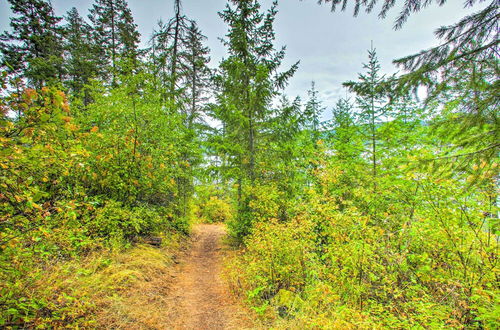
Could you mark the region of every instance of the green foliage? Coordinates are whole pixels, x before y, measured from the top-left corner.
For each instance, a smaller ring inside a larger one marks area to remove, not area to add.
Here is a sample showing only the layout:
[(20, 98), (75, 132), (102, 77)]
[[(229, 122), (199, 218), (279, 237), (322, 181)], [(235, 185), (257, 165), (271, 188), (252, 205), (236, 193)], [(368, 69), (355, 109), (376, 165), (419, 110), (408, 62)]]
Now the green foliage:
[(221, 222), (227, 222), (232, 220), (234, 212), (232, 205), (227, 200), (221, 199), (216, 196), (211, 196), (205, 203), (200, 206), (200, 219), (210, 223)]
[[(458, 171), (462, 162), (468, 163), (472, 160), (478, 163), (484, 158), (495, 159), (500, 149), (498, 123), (499, 90), (498, 77), (498, 50), (499, 8), (498, 1), (492, 0), (481, 9), (464, 17), (457, 22), (448, 26), (442, 26), (436, 29), (435, 36), (440, 41), (439, 45), (402, 58), (397, 59), (393, 62), (406, 72), (393, 81), (392, 94), (406, 94), (411, 91), (416, 93), (419, 87), (426, 86), (428, 93), (425, 102), (451, 106), (455, 115), (442, 121), (442, 125), (456, 127), (455, 140), (451, 141), (455, 154), (443, 156), (458, 161)], [(402, 28), (409, 16), (434, 3), (440, 6), (446, 4), (446, 0), (433, 1), (409, 0), (404, 2), (395, 21), (394, 29)], [(356, 1), (354, 5), (354, 17), (363, 9), (369, 14), (376, 9), (377, 0), (372, 1)], [(343, 12), (347, 9), (347, 0), (320, 0), (319, 3), (331, 3), (332, 12), (340, 7)], [(385, 1), (380, 8), (379, 17), (384, 19), (388, 12), (396, 6), (397, 1)], [(475, 8), (486, 1), (470, 0), (463, 3), (463, 8)], [(462, 148), (467, 149), (460, 153), (456, 153)], [(478, 132), (488, 131), (484, 135)]]
[(98, 69), (97, 64), (98, 60), (97, 56), (98, 52), (97, 45), (93, 42), (92, 35), (92, 29), (79, 14), (76, 8), (72, 8), (67, 14), (65, 18), (67, 22), (63, 29), (65, 44), (64, 43), (65, 53), (65, 69), (67, 76), (65, 83), (72, 95), (81, 97), (83, 92), (83, 102), (86, 104), (90, 102), (89, 97), (86, 92), (84, 87), (89, 83), (91, 79), (97, 77)]
[(57, 83), (64, 72), (63, 67), (63, 53), (61, 30), (58, 24), (61, 19), (55, 15), (51, 3), (43, 0), (10, 0), (8, 1), (15, 16), (11, 18), (12, 31), (5, 31), (0, 37), (0, 50), (2, 54), (1, 66), (3, 70), (7, 70), (11, 75), (28, 79), (31, 87), (40, 88), (44, 85)]
[(198, 221), (212, 223), (229, 223), (234, 220), (235, 208), (231, 198), (229, 198), (227, 194), (218, 187), (210, 184), (201, 184), (196, 187), (195, 199), (193, 200), (194, 206), (193, 210), (194, 212), (195, 221)]
[[(201, 159), (200, 136), (202, 129), (202, 105), (209, 71), (206, 66), (208, 50), (202, 46), (203, 36), (194, 22), (190, 27), (185, 49), (187, 61), (186, 76), (181, 89), (186, 91), (182, 107), (159, 89), (154, 75), (149, 74), (150, 63), (142, 63), (137, 46), (140, 38), (125, 0), (113, 1), (97, 1), (91, 10), (92, 16), (90, 25), (73, 9), (67, 14), (67, 24), (62, 28), (48, 1), (11, 1), (15, 16), (11, 20), (13, 31), (2, 34), (2, 63), (19, 78), (8, 81), (8, 72), (2, 73), (0, 91), (0, 253), (1, 282), (0, 289), (0, 326), (26, 327), (92, 327), (85, 319), (95, 306), (76, 286), (43, 282), (49, 264), (58, 263), (65, 265), (97, 250), (109, 249), (116, 251), (129, 248), (143, 237), (168, 233), (189, 233), (189, 215), (194, 178)], [(229, 204), (221, 201), (209, 204), (209, 216), (222, 220), (232, 216)], [(60, 82), (68, 89), (70, 96), (52, 87)], [(126, 281), (138, 272), (127, 272)], [(24, 88), (26, 83), (39, 89)], [(7, 83), (17, 91), (8, 89)]]
[(379, 165), (381, 154), (381, 141), (385, 137), (390, 136), (390, 134), (382, 134), (380, 127), (383, 122), (388, 120), (391, 115), (390, 110), (388, 93), (384, 90), (384, 86), (387, 82), (386, 78), (380, 75), (380, 65), (373, 46), (368, 52), (369, 63), (363, 65), (367, 72), (363, 74), (359, 74), (359, 82), (347, 82), (343, 84), (356, 94), (356, 103), (359, 109), (356, 122), (366, 142), (365, 152), (370, 155), (371, 163), (371, 171), (373, 186), (373, 192), (375, 193), (377, 189), (377, 180), (380, 172)]
[[(2, 314), (3, 324), (18, 323), (20, 315), (30, 315), (45, 306), (43, 301), (25, 299), (28, 281), (36, 281), (38, 276), (43, 276), (42, 269), (30, 279), (23, 279), (23, 274), (31, 272), (37, 264), (45, 264), (57, 259), (69, 259), (102, 247), (123, 248), (138, 237), (166, 231), (188, 232), (188, 219), (176, 216), (179, 205), (174, 178), (187, 164), (181, 163), (174, 144), (175, 125), (179, 125), (181, 117), (165, 116), (162, 109), (152, 101), (136, 102), (125, 86), (112, 91), (108, 96), (94, 97), (95, 103), (81, 115), (72, 116), (64, 93), (52, 88), (44, 88), (40, 91), (27, 89), (20, 95), (12, 94), (6, 98), (0, 125), (1, 160), (0, 185), (2, 189), (0, 215), (0, 265), (2, 269), (2, 305), (8, 306)], [(63, 308), (50, 316), (51, 320), (74, 311), (72, 306), (67, 311)], [(9, 111), (18, 115), (12, 118)], [(152, 125), (157, 129), (149, 129), (148, 125)]]
[(88, 233), (93, 237), (102, 237), (109, 238), (114, 244), (119, 243), (118, 247), (133, 237), (139, 235), (144, 235), (153, 232), (160, 227), (162, 220), (162, 214), (153, 209), (145, 207), (136, 207), (132, 209), (123, 208), (121, 203), (113, 201), (109, 201), (102, 207), (98, 209), (95, 216), (88, 225)]
[(138, 31), (131, 12), (125, 0), (96, 0), (90, 11), (89, 16), (92, 26), (92, 34), (95, 44), (99, 47), (93, 49), (98, 50), (96, 55), (98, 71), (103, 81), (109, 83), (109, 78), (113, 87), (117, 86), (117, 76), (121, 74), (131, 74), (133, 69), (137, 66), (138, 54), (138, 47), (140, 35)]
[[(331, 121), (321, 122), (322, 106), (314, 84), (304, 105), (281, 94), (298, 65), (280, 73), (285, 51), (274, 47), (277, 1), (265, 13), (257, 0), (231, 1), (219, 15), (230, 28), (223, 43), (229, 51), (210, 82), (209, 51), (195, 22), (182, 15), (180, 0), (175, 1), (175, 17), (155, 30), (149, 50), (139, 51), (139, 34), (126, 0), (97, 0), (90, 11), (90, 25), (72, 9), (63, 28), (48, 1), (9, 0), (15, 17), (11, 18), (11, 31), (0, 35), (3, 68), (7, 68), (0, 81), (0, 327), (96, 328), (92, 314), (100, 308), (98, 296), (107, 297), (145, 275), (142, 268), (160, 269), (166, 259), (156, 249), (132, 247), (146, 237), (188, 234), (190, 221), (224, 222), (242, 245), (241, 253), (230, 261), (228, 275), (233, 288), (243, 294), (259, 316), (276, 318), (276, 326), (284, 328), (496, 328), (498, 321), (499, 150), (498, 85), (498, 4), (494, 1), (479, 12), (436, 32), (444, 44), (395, 62), (411, 72), (398, 77), (384, 78), (373, 47), (358, 81), (343, 84), (357, 95), (353, 104), (347, 98), (336, 103)], [(433, 1), (408, 0), (395, 24), (399, 29), (410, 14)], [(428, 98), (421, 104), (409, 93), (422, 84), (428, 87)], [(377, 1), (355, 1), (355, 15), (364, 7), (370, 13)], [(397, 2), (388, 0), (380, 10), (384, 17)], [(114, 258), (125, 249), (121, 258), (133, 258), (130, 268)], [(208, 128), (205, 122), (208, 115), (220, 125)], [(348, 3), (344, 0), (332, 0), (332, 8)], [(215, 103), (207, 106), (213, 84)], [(56, 85), (67, 87), (71, 107), (66, 96)], [(83, 258), (105, 252), (102, 257)], [(468, 7), (481, 2), (470, 0)]]
[[(391, 100), (385, 98), (387, 85), (376, 76), (377, 64), (372, 51), (369, 72), (359, 83), (347, 83), (358, 94), (357, 103), (361, 110), (357, 119), (347, 101), (339, 102), (334, 112), (334, 118), (326, 127), (332, 129), (321, 134), (324, 138), (308, 156), (312, 165), (307, 172), (307, 180), (299, 186), (291, 199), (280, 188), (280, 181), (255, 184), (251, 187), (247, 224), (251, 229), (246, 231), (245, 248), (242, 255), (231, 261), (228, 272), (235, 291), (247, 292), (250, 303), (265, 316), (275, 315), (282, 318), (275, 325), (285, 328), (380, 328), (444, 327), (495, 328), (498, 294), (496, 283), (498, 262), (497, 219), (498, 211), (498, 156), (478, 154), (477, 159), (465, 158), (460, 165), (460, 172), (455, 165), (445, 166), (441, 160), (430, 161), (435, 153), (444, 150), (456, 150), (454, 130), (463, 126), (461, 122), (446, 121), (447, 127), (443, 131), (433, 129), (457, 111), (452, 104), (430, 119), (408, 96), (393, 95)], [(488, 119), (485, 132), (495, 132), (496, 127)], [(298, 162), (288, 170), (300, 172), (305, 168)], [(283, 204), (289, 217), (281, 217)], [(290, 141), (302, 141), (300, 133)], [(457, 93), (465, 87), (457, 87)]]
[(238, 226), (237, 235), (245, 235), (249, 230), (249, 203), (253, 196), (243, 196), (243, 190), (252, 185), (259, 176), (259, 172), (265, 168), (262, 137), (271, 116), (270, 106), (273, 99), (286, 85), (287, 81), (296, 71), (298, 62), (285, 72), (279, 72), (279, 68), (285, 55), (284, 48), (275, 51), (273, 26), (277, 10), (276, 1), (267, 12), (261, 12), (259, 1), (231, 1), (219, 15), (229, 26), (228, 38), (222, 42), (228, 47), (229, 57), (222, 62), (214, 79), (217, 87), (217, 104), (212, 108), (213, 116), (221, 122), (223, 126), (219, 133), (220, 138), (214, 141), (215, 152), (223, 157), (224, 163), (220, 167), (236, 181), (238, 192)]
[[(422, 178), (421, 174), (409, 172), (406, 179), (391, 183), (391, 189), (384, 189), (376, 196), (371, 195), (370, 184), (349, 189), (353, 197), (346, 201), (338, 197), (334, 187), (341, 184), (342, 169), (333, 164), (318, 172), (318, 180), (321, 190), (310, 190), (308, 197), (298, 207), (297, 216), (289, 222), (268, 221), (256, 223), (251, 235), (246, 239), (245, 254), (235, 262), (232, 280), (239, 284), (239, 288), (251, 292), (258, 288), (259, 295), (251, 295), (251, 303), (260, 306), (267, 300), (279, 315), (283, 314), (283, 308), (297, 320), (319, 319), (331, 326), (341, 310), (349, 311), (342, 320), (351, 327), (366, 327), (366, 319), (349, 318), (352, 314), (368, 317), (369, 323), (387, 327), (405, 328), (415, 326), (442, 327), (447, 325), (479, 327), (494, 323), (495, 300), (499, 290), (494, 288), (497, 263), (495, 234), (482, 210), (491, 208), (487, 194), (465, 193), (457, 195), (457, 181)], [(368, 213), (372, 202), (379, 206), (376, 217)], [(383, 200), (395, 201), (411, 197), (407, 204), (387, 203)], [(264, 200), (258, 206), (273, 211)], [(328, 287), (328, 292), (318, 293), (317, 287)], [(286, 293), (288, 304), (282, 301), (283, 292), (296, 292)], [(286, 306), (296, 299), (298, 305)], [(317, 306), (326, 301), (328, 305), (321, 307)]]

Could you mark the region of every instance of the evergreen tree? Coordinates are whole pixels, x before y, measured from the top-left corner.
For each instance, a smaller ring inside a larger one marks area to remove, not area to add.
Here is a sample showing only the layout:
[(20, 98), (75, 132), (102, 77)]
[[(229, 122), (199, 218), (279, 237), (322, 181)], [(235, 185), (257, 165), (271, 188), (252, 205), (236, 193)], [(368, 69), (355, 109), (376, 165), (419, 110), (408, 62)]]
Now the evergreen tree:
[[(176, 80), (175, 89), (179, 88), (182, 93), (175, 103), (179, 109), (183, 119), (186, 145), (200, 144), (200, 136), (205, 128), (203, 124), (203, 104), (207, 99), (205, 95), (209, 84), (210, 74), (210, 70), (207, 65), (210, 60), (208, 56), (210, 50), (202, 44), (205, 38), (193, 20), (191, 24), (181, 40), (183, 42), (177, 44), (177, 62), (176, 71), (171, 78)], [(188, 201), (194, 190), (193, 180), (196, 167), (201, 161), (198, 149), (190, 148), (185, 148), (182, 154), (183, 162), (190, 165), (184, 170), (186, 172), (178, 182), (178, 189), (183, 199), (184, 217), (187, 213)], [(171, 90), (170, 95), (175, 97), (176, 93)]]
[(192, 25), (196, 23), (185, 16), (181, 14), (181, 4), (180, 0), (175, 0), (174, 5), (174, 17), (169, 20), (166, 24), (161, 21), (158, 24), (158, 28), (153, 32), (153, 36), (151, 42), (152, 46), (150, 50), (152, 54), (153, 61), (157, 63), (157, 71), (159, 74), (159, 88), (163, 89), (164, 99), (165, 103), (168, 99), (174, 104), (184, 107), (185, 100), (181, 99), (184, 91), (186, 76), (186, 71), (188, 66), (187, 59), (189, 52), (189, 31)]
[(299, 97), (291, 101), (283, 94), (277, 108), (273, 110), (272, 117), (265, 122), (260, 136), (261, 142), (259, 147), (265, 159), (260, 158), (259, 162), (263, 164), (260, 181), (264, 184), (275, 186), (283, 198), (278, 201), (278, 211), (276, 215), (281, 221), (286, 221), (292, 218), (294, 212), (290, 207), (290, 202), (298, 199), (303, 193), (303, 188), (309, 184), (308, 170), (311, 164), (311, 153), (315, 151), (316, 140), (312, 146), (311, 131), (307, 127), (309, 123)]
[(486, 170), (498, 171), (495, 164), (500, 151), (500, 119), (498, 110), (500, 105), (500, 97), (498, 93), (498, 59), (491, 57), (479, 61), (461, 60), (454, 66), (443, 72), (443, 76), (447, 76), (446, 81), (442, 81), (430, 89), (431, 95), (426, 99), (426, 103), (433, 113), (440, 113), (432, 120), (432, 129), (445, 141), (438, 153), (426, 160), (432, 162), (443, 173), (452, 173), (458, 171), (467, 171), (472, 166), (481, 166)]
[[(68, 22), (64, 27), (64, 32), (65, 42), (64, 46), (65, 50), (65, 68), (67, 76), (65, 80), (65, 83), (74, 96), (78, 96), (82, 91), (84, 86), (88, 83), (91, 78), (95, 77), (97, 69), (96, 56), (97, 53), (96, 46), (92, 41), (92, 35), (91, 28), (79, 14), (76, 8), (72, 8), (64, 19)], [(89, 102), (88, 95), (84, 95), (84, 101), (85, 105)]]
[(385, 77), (380, 75), (380, 65), (373, 46), (368, 52), (369, 63), (362, 65), (366, 70), (366, 74), (359, 74), (357, 83), (350, 81), (343, 84), (357, 94), (356, 101), (359, 108), (358, 121), (362, 128), (363, 134), (368, 141), (368, 152), (371, 164), (371, 172), (373, 184), (373, 191), (377, 191), (377, 180), (379, 173), (379, 164), (381, 155), (380, 144), (381, 138), (379, 128), (382, 122), (388, 118), (389, 114), (389, 100), (384, 89)]
[(324, 109), (322, 106), (318, 96), (318, 92), (315, 87), (315, 82), (311, 82), (311, 87), (308, 93), (309, 98), (304, 110), (303, 115), (303, 119), (305, 124), (305, 128), (309, 130), (311, 135), (311, 142), (316, 146), (317, 141), (320, 137), (320, 117)]
[[(439, 6), (443, 6), (448, 0), (406, 0), (403, 4), (395, 21), (394, 26), (395, 29), (400, 29), (412, 14), (418, 12), (422, 9), (434, 3)], [(376, 7), (378, 0), (365, 1), (367, 0), (356, 0), (354, 3), (354, 16), (357, 16), (363, 7), (366, 13), (371, 13)], [(347, 10), (348, 0), (319, 0), (318, 4), (327, 3), (331, 3), (331, 11), (335, 11), (339, 5), (340, 5), (342, 11)], [(397, 2), (394, 0), (383, 1), (383, 3), (378, 14), (379, 18), (385, 18), (390, 10), (394, 8)], [(475, 5), (486, 0), (467, 0), (464, 4), (465, 8), (474, 6)], [(483, 13), (490, 12), (493, 6), (498, 6), (497, 0), (493, 0), (488, 8), (482, 11)], [(480, 26), (474, 33), (480, 32), (484, 26)], [(487, 23), (492, 23), (489, 19), (484, 22)]]
[[(175, 105), (184, 112), (186, 119), (192, 123), (199, 115), (200, 103), (205, 100), (204, 94), (208, 85), (210, 85), (210, 70), (207, 65), (210, 60), (209, 54), (210, 50), (204, 44), (205, 37), (200, 30), (195, 21), (191, 20), (182, 15), (178, 25), (176, 17), (172, 18), (167, 25), (160, 20), (157, 28), (153, 33), (148, 51), (153, 65), (152, 69), (157, 77), (157, 88), (161, 90), (164, 103), (168, 100), (175, 101)], [(176, 32), (177, 24), (179, 30)], [(171, 84), (174, 78), (175, 83)]]
[(285, 86), (287, 81), (297, 69), (297, 63), (285, 72), (277, 72), (285, 54), (284, 48), (276, 52), (273, 43), (275, 37), (273, 27), (277, 3), (273, 3), (272, 8), (265, 13), (260, 12), (260, 4), (254, 0), (237, 1), (232, 0), (219, 15), (229, 26), (229, 31), (223, 43), (228, 47), (229, 57), (222, 62), (215, 80), (218, 88), (217, 98), (219, 107), (216, 113), (217, 118), (223, 123), (224, 137), (225, 143), (230, 144), (223, 147), (224, 152), (229, 152), (231, 161), (236, 170), (236, 179), (238, 186), (239, 217), (236, 231), (238, 235), (244, 235), (248, 233), (250, 220), (248, 215), (250, 196), (243, 197), (243, 184), (252, 184), (257, 178), (256, 168), (260, 145), (259, 136), (264, 125), (271, 115), (270, 103), (279, 90)]
[[(168, 105), (171, 112), (181, 115), (183, 119), (182, 140), (186, 141), (186, 146), (199, 143), (198, 138), (201, 132), (202, 104), (206, 99), (205, 95), (210, 76), (210, 71), (207, 65), (209, 61), (209, 49), (202, 44), (205, 38), (194, 21), (181, 14), (181, 2), (177, 0), (174, 3), (174, 17), (164, 24), (161, 20), (158, 24), (158, 28), (154, 31), (149, 51), (153, 66), (152, 70), (157, 78), (155, 85), (161, 95), (161, 101), (163, 105)], [(200, 154), (195, 150), (188, 147), (181, 150), (182, 163), (189, 164), (176, 178), (181, 204), (178, 209), (182, 210), (180, 216), (185, 216), (187, 211), (187, 203), (190, 196), (194, 191), (193, 180), (194, 167), (200, 162)]]
[(169, 76), (169, 63), (170, 57), (169, 46), (170, 38), (167, 25), (160, 20), (157, 28), (153, 30), (153, 34), (149, 42), (150, 46), (148, 50), (151, 65), (151, 70), (155, 79), (154, 83), (156, 90), (160, 91), (162, 104), (164, 104), (167, 100)]
[(332, 110), (332, 118), (331, 123), (330, 142), (335, 153), (334, 158), (341, 161), (355, 161), (361, 154), (362, 148), (361, 139), (359, 135), (359, 129), (356, 123), (353, 104), (347, 99), (339, 99)]
[(138, 47), (140, 35), (135, 24), (130, 10), (125, 0), (96, 0), (96, 2), (90, 10), (89, 18), (92, 23), (94, 43), (101, 49), (98, 58), (99, 71), (101, 78), (105, 81), (111, 80), (113, 85), (117, 85), (117, 75), (131, 73), (137, 65), (138, 55)]
[(0, 37), (0, 49), (2, 53), (2, 64), (12, 75), (26, 77), (31, 86), (39, 88), (46, 84), (51, 84), (61, 80), (63, 73), (63, 64), (61, 34), (61, 30), (58, 24), (62, 18), (55, 16), (51, 3), (43, 0), (8, 0), (14, 15), (11, 19), (10, 25), (13, 30), (4, 32)]
[(206, 38), (201, 32), (193, 20), (187, 31), (185, 49), (185, 64), (184, 73), (186, 89), (185, 87), (186, 110), (186, 124), (188, 128), (192, 128), (196, 120), (200, 118), (204, 101), (208, 101), (206, 94), (210, 85), (211, 71), (208, 66), (210, 59), (209, 55), (210, 51), (208, 47), (204, 46), (203, 42)]
[[(399, 89), (401, 94), (406, 94), (410, 90), (416, 91), (419, 86), (426, 86), (429, 91), (428, 102), (443, 98), (449, 90), (456, 88), (456, 76), (460, 77), (464, 81), (474, 82), (476, 86), (473, 98), (460, 98), (459, 112), (463, 113), (460, 132), (491, 130), (489, 142), (486, 146), (480, 133), (475, 139), (463, 133), (457, 140), (456, 159), (465, 155), (466, 163), (476, 162), (480, 159), (491, 160), (497, 156), (500, 149), (500, 145), (496, 142), (500, 133), (497, 116), (491, 114), (496, 112), (500, 103), (498, 80), (498, 46), (500, 42), (498, 36), (499, 26), (500, 8), (498, 0), (491, 0), (488, 5), (476, 12), (466, 16), (456, 23), (451, 25), (438, 28), (435, 33), (436, 37), (441, 40), (441, 44), (413, 55), (408, 56), (395, 60), (394, 63), (406, 71), (396, 82), (394, 89)], [(403, 3), (395, 22), (395, 29), (400, 29), (411, 14), (418, 12), (423, 8), (434, 3), (440, 6), (445, 4), (447, 0), (408, 0)], [(363, 7), (368, 14), (376, 8), (377, 0), (371, 1), (355, 1), (354, 13), (355, 17)], [(340, 5), (343, 11), (347, 9), (347, 0), (320, 0), (319, 3), (331, 3), (332, 12)], [(391, 9), (395, 7), (397, 1), (384, 1), (379, 13), (379, 17), (384, 18)], [(464, 8), (471, 8), (487, 0), (469, 0), (464, 2)], [(463, 145), (468, 145), (473, 150), (459, 152)], [(476, 68), (471, 68), (472, 62)]]
[(174, 5), (175, 17), (171, 21), (169, 25), (173, 28), (173, 44), (171, 49), (172, 53), (171, 63), (170, 70), (170, 94), (173, 98), (174, 96), (177, 85), (178, 73), (177, 68), (178, 68), (180, 40), (184, 38), (184, 33), (187, 27), (185, 21), (186, 21), (185, 17), (181, 15), (181, 4), (180, 0), (175, 0)]
[[(398, 87), (403, 94), (410, 90), (415, 90), (420, 86), (426, 86), (428, 90), (427, 104), (436, 101), (449, 104), (446, 108), (452, 107), (460, 114), (444, 124), (453, 126), (458, 122), (454, 153), (460, 158), (465, 155), (461, 162), (469, 163), (493, 160), (498, 154), (500, 150), (499, 138), (500, 134), (500, 126), (498, 122), (498, 108), (500, 104), (500, 88), (498, 82), (498, 46), (500, 41), (498, 37), (500, 12), (500, 6), (498, 0), (494, 0), (483, 9), (462, 19), (458, 22), (449, 26), (440, 27), (435, 33), (436, 37), (441, 40), (441, 45), (396, 60), (393, 62), (407, 72), (398, 79)], [(481, 1), (472, 0), (466, 2), (466, 6), (472, 6)], [(472, 134), (468, 132), (484, 132), (477, 134)]]
[[(158, 25), (158, 30), (154, 31), (150, 51), (153, 64), (153, 71), (158, 78), (156, 85), (161, 95), (162, 104), (170, 104), (170, 110), (182, 116), (183, 122), (182, 138), (188, 145), (199, 143), (198, 137), (201, 132), (202, 104), (206, 99), (205, 95), (210, 76), (210, 71), (207, 65), (209, 61), (209, 49), (202, 44), (205, 38), (197, 26), (195, 22), (180, 14), (180, 1), (175, 1), (175, 16), (165, 25), (161, 20)], [(196, 150), (188, 148), (182, 148), (181, 154), (182, 162), (188, 165), (176, 179), (179, 193), (181, 197), (179, 209), (183, 210), (181, 216), (185, 216), (187, 211), (187, 205), (190, 195), (194, 192), (193, 179), (194, 167), (200, 163), (200, 155)]]
[[(320, 144), (323, 143), (322, 136), (322, 126), (320, 121), (320, 117), (324, 109), (320, 100), (319, 99), (317, 90), (313, 81), (311, 87), (308, 91), (308, 99), (299, 119), (299, 123), (301, 130), (300, 142), (302, 158), (307, 162), (306, 170), (309, 174), (313, 173), (318, 167), (318, 152), (320, 149)], [(313, 182), (308, 182), (309, 186)], [(309, 175), (310, 179), (313, 176)]]

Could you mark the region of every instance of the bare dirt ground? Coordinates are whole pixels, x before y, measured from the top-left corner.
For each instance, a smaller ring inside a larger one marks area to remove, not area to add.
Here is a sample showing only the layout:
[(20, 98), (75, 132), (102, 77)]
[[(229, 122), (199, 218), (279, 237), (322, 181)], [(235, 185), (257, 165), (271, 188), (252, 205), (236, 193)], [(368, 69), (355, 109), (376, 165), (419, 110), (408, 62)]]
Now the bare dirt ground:
[(248, 314), (231, 295), (226, 284), (221, 277), (221, 264), (224, 251), (221, 240), (225, 233), (225, 226), (218, 224), (200, 224), (194, 228), (192, 244), (188, 250), (179, 258), (179, 262), (171, 274), (172, 280), (167, 300), (169, 307), (167, 314), (169, 324), (164, 328), (173, 329), (246, 329), (251, 328), (251, 319)]
[[(131, 285), (119, 291), (119, 294), (104, 298), (98, 305), (96, 329), (154, 330), (159, 329), (245, 329), (256, 328), (252, 322), (254, 318), (231, 293), (226, 282), (221, 278), (223, 258), (229, 247), (221, 242), (226, 233), (224, 224), (201, 224), (196, 226), (190, 239), (180, 242), (180, 246), (158, 250), (149, 248), (136, 251), (134, 255), (125, 254), (117, 267), (124, 278), (133, 277)], [(175, 263), (171, 263), (172, 254)]]

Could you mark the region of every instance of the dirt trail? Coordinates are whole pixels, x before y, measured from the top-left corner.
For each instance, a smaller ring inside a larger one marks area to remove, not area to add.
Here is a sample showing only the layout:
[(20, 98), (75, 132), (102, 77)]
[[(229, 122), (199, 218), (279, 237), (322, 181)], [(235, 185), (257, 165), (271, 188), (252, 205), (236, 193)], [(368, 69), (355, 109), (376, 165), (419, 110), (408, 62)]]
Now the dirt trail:
[(173, 280), (168, 298), (171, 308), (167, 311), (170, 324), (165, 328), (174, 329), (241, 329), (250, 328), (250, 318), (231, 296), (225, 283), (221, 278), (221, 265), (223, 252), (221, 239), (225, 234), (225, 226), (216, 224), (199, 224), (194, 229), (191, 247), (180, 257), (179, 263), (172, 274)]

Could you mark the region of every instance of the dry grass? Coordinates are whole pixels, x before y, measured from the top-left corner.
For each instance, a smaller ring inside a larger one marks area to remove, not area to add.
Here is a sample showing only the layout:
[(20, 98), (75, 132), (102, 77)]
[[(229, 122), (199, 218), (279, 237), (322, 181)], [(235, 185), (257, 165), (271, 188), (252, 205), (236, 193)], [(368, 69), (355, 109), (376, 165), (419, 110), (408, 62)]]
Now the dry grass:
[[(118, 252), (104, 251), (76, 260), (62, 262), (44, 269), (45, 276), (37, 282), (32, 295), (50, 301), (48, 312), (40, 314), (40, 318), (29, 327), (52, 328), (107, 329), (176, 329), (180, 328), (213, 329), (225, 328), (232, 329), (267, 328), (253, 323), (255, 315), (239, 304), (244, 297), (236, 297), (230, 293), (226, 282), (220, 276), (222, 258), (235, 252), (225, 244), (221, 244), (220, 239), (225, 232), (221, 225), (200, 225), (191, 239), (175, 237), (168, 240), (169, 246), (158, 248), (142, 244)], [(178, 257), (180, 262), (174, 262)]]
[(47, 328), (75, 328), (158, 329), (158, 324), (165, 324), (166, 298), (169, 292), (169, 284), (173, 281), (169, 274), (175, 253), (186, 240), (179, 237), (170, 237), (167, 246), (160, 248), (140, 244), (119, 252), (100, 251), (78, 260), (67, 261), (44, 267), (44, 276), (36, 282), (30, 290), (32, 296), (47, 302), (47, 307), (40, 311), (40, 316), (29, 326)]
[(167, 305), (165, 298), (168, 296), (171, 279), (169, 275), (172, 254), (165, 250), (146, 246), (139, 246), (123, 254), (117, 255), (114, 263), (101, 273), (99, 281), (109, 287), (113, 287), (113, 294), (108, 294), (98, 300), (97, 325), (107, 328), (132, 329), (157, 328), (159, 324), (165, 324), (165, 309)]

